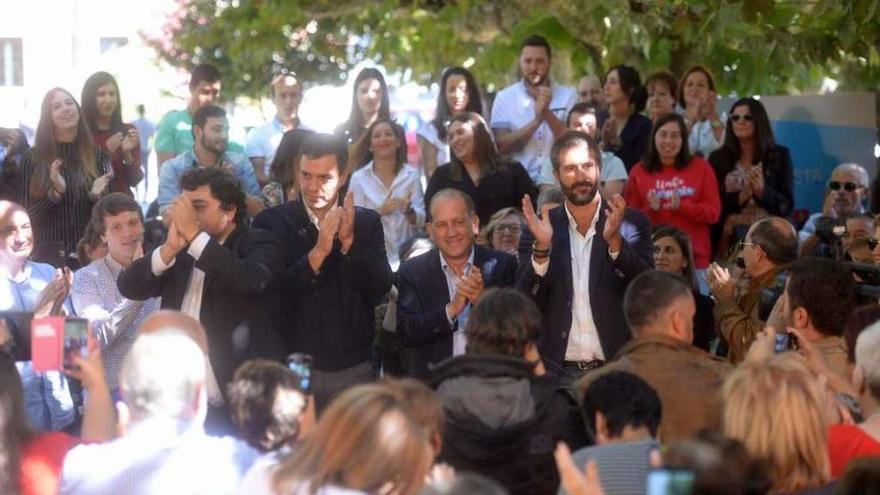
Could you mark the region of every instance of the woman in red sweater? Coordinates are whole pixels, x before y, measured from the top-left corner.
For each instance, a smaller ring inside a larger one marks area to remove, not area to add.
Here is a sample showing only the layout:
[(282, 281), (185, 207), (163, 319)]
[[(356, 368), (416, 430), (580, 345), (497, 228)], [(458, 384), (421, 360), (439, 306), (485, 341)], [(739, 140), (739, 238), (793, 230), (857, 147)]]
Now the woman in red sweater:
[(687, 144), (687, 129), (683, 118), (675, 113), (665, 115), (657, 120), (652, 130), (646, 157), (632, 169), (625, 191), (625, 196), (628, 206), (641, 210), (647, 215), (654, 226), (664, 225), (677, 227), (688, 234), (692, 242), (696, 268), (701, 271), (708, 266), (711, 256), (710, 226), (718, 220), (721, 208), (720, 199), (715, 174), (708, 162), (701, 157), (691, 156)]

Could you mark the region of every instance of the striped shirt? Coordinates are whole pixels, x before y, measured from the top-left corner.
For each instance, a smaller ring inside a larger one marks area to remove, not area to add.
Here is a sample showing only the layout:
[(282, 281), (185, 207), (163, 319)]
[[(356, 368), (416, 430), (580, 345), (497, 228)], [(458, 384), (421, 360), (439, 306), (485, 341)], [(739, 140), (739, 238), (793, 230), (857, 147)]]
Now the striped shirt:
[[(67, 256), (75, 252), (77, 243), (83, 235), (91, 216), (91, 210), (94, 203), (89, 194), (92, 182), (66, 164), (78, 159), (73, 144), (61, 143), (59, 158), (65, 163), (61, 168), (61, 173), (67, 185), (66, 190), (58, 202), (53, 201), (48, 194), (39, 199), (31, 197), (29, 186), (36, 167), (49, 167), (50, 163), (37, 163), (32, 148), (23, 157), (21, 171), (21, 181), (23, 204), (29, 214), (34, 234), (34, 259), (58, 264), (57, 251), (63, 250)], [(97, 167), (99, 176), (107, 173), (110, 166), (106, 154), (97, 148)], [(51, 249), (52, 256), (45, 256)]]
[[(637, 441), (616, 443), (589, 447), (576, 451), (573, 455), (574, 464), (582, 469), (590, 459), (595, 461), (602, 487), (605, 493), (619, 495), (644, 495), (646, 491), (646, 482), (648, 473), (651, 468), (650, 462), (651, 452), (659, 449), (659, 445), (654, 439)], [(558, 495), (563, 495), (567, 493), (564, 488), (560, 486)]]
[(90, 321), (93, 335), (102, 347), (102, 356), (106, 381), (110, 390), (114, 392), (118, 387), (118, 377), (123, 361), (137, 334), (137, 330), (148, 315), (159, 310), (161, 298), (153, 298), (142, 301), (129, 300), (123, 297), (117, 287), (117, 278), (124, 268), (108, 254), (75, 272), (71, 294), (71, 298), (77, 315)]

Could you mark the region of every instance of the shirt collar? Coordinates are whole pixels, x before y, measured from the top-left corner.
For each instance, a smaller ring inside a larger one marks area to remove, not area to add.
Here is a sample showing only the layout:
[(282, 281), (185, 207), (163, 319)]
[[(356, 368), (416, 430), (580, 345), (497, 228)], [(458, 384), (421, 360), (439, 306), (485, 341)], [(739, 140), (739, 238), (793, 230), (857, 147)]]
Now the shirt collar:
[[(465, 266), (465, 272), (467, 272), (472, 265), (473, 267), (474, 259), (475, 248), (473, 245), (467, 262)], [(442, 252), (438, 251), (439, 253), (441, 267), (444, 272), (445, 273), (449, 271), (449, 265)]]
[[(198, 161), (198, 157), (196, 155), (194, 147), (193, 149), (189, 151), (191, 158), (191, 167), (196, 168), (202, 166)], [(216, 163), (209, 165), (205, 166), (221, 166), (226, 158), (226, 151), (225, 151), (219, 155)]]
[(23, 283), (27, 281), (31, 278), (32, 273), (32, 269), (31, 262), (27, 260), (21, 273), (21, 274), (14, 278), (4, 267), (0, 267), (0, 273), (2, 276), (15, 283)]
[(117, 275), (125, 268), (121, 264), (114, 259), (109, 252), (104, 258), (104, 260), (110, 270), (112, 274)]
[[(569, 210), (567, 200), (563, 205), (566, 214), (568, 218), (569, 224), (570, 229), (577, 232), (578, 225), (576, 220), (573, 216)], [(592, 219), (590, 223), (590, 226), (587, 232), (591, 231), (595, 231), (599, 216), (599, 212), (602, 207), (602, 202), (601, 200), (595, 211)]]
[[(304, 198), (303, 199), (301, 195), (301, 201), (311, 223), (317, 228), (319, 228), (319, 221), (317, 217), (311, 208), (309, 208)], [(333, 211), (339, 207), (335, 202), (332, 207), (328, 211), (327, 213)]]

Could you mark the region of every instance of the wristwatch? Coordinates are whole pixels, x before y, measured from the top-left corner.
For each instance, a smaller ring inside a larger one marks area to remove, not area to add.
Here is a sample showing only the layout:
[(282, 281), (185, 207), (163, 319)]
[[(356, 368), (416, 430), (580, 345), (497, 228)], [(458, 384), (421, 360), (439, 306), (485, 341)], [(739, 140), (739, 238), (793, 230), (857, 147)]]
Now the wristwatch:
[(710, 124), (713, 129), (723, 128), (723, 123), (720, 121), (721, 120), (716, 118), (716, 119), (710, 121)]

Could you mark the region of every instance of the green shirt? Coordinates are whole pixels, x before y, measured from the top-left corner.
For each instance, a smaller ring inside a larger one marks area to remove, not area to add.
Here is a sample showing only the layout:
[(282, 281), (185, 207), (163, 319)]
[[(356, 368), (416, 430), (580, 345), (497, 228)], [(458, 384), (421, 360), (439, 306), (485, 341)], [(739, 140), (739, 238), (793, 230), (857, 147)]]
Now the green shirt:
[[(157, 152), (164, 152), (173, 153), (175, 156), (187, 151), (192, 151), (194, 144), (194, 139), (192, 133), (192, 117), (187, 110), (171, 111), (165, 114), (158, 125), (155, 138), (154, 147)], [(230, 139), (227, 150), (233, 152), (244, 152), (244, 148), (240, 143)]]

